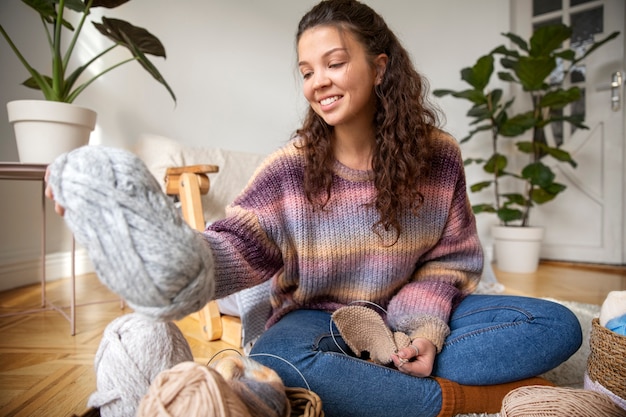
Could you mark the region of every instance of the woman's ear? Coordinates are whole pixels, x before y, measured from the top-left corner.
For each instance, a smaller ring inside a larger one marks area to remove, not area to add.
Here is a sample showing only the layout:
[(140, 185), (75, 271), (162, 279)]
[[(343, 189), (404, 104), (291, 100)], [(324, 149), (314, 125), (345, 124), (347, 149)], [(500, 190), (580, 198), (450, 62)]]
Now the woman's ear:
[(388, 56), (385, 54), (379, 54), (374, 60), (374, 65), (376, 69), (375, 85), (380, 85), (386, 71), (386, 67), (388, 62)]

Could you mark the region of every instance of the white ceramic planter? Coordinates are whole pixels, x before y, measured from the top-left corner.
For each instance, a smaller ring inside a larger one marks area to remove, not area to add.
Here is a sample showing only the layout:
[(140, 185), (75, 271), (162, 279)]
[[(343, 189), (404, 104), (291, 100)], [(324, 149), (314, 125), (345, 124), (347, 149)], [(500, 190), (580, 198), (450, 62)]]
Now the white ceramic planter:
[(517, 227), (493, 226), (492, 231), (494, 239), (494, 248), (497, 268), (502, 271), (517, 273), (532, 273), (536, 271), (538, 267), (540, 250), (545, 230), (541, 227)]
[(95, 128), (96, 118), (96, 113), (92, 110), (66, 103), (42, 100), (19, 100), (7, 102), (8, 120), (13, 124), (20, 162), (27, 163), (49, 164), (58, 156), (73, 149), (88, 144), (91, 131)]

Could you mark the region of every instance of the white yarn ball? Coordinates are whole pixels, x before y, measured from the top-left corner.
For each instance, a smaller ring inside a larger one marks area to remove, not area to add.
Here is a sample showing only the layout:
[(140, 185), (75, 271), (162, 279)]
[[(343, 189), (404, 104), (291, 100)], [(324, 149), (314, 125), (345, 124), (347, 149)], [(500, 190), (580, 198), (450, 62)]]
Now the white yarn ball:
[(626, 291), (610, 291), (602, 305), (600, 313), (599, 320), (601, 326), (606, 327), (607, 322), (614, 318), (619, 317), (626, 314)]
[(191, 349), (179, 328), (173, 322), (158, 322), (137, 313), (131, 313), (115, 319), (105, 330), (95, 358), (95, 368), (97, 379), (97, 390), (89, 398), (88, 407), (99, 408), (101, 417), (134, 417), (138, 406), (142, 398), (147, 392), (151, 383), (161, 371), (169, 369), (179, 363), (193, 360)]

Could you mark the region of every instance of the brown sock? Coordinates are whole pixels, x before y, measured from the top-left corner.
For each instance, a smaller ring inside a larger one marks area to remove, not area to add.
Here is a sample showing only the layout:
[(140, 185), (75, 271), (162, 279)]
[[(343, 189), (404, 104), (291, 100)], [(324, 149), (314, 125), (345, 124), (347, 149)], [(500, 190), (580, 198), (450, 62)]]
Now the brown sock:
[(540, 377), (535, 377), (513, 382), (502, 384), (480, 386), (462, 385), (446, 379), (436, 377), (435, 379), (440, 385), (442, 392), (442, 407), (440, 412), (437, 417), (450, 417), (458, 414), (479, 413), (497, 413), (501, 410), (503, 398), (511, 391), (522, 386), (540, 385), (547, 386), (555, 386), (549, 381)]

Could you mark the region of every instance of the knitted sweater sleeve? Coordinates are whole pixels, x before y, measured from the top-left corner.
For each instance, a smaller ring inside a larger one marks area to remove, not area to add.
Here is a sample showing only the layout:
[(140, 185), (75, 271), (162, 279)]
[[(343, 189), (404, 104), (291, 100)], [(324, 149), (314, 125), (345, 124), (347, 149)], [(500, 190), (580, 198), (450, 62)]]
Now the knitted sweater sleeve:
[(282, 191), (276, 165), (280, 165), (281, 158), (278, 152), (266, 159), (257, 170), (240, 195), (226, 209), (226, 217), (210, 225), (203, 234), (212, 251), (215, 264), (215, 298), (220, 298), (236, 292), (259, 284), (269, 279), (284, 266), (281, 251), (270, 231), (277, 229), (276, 220), (276, 206), (280, 206)]
[(482, 248), (477, 233), (474, 216), (468, 199), (463, 164), (459, 147), (454, 139), (446, 136), (442, 142), (441, 154), (434, 163), (430, 181), (439, 185), (427, 187), (423, 198), (444, 202), (433, 206), (437, 210), (446, 209), (437, 215), (446, 215), (443, 231), (438, 241), (419, 261), (409, 283), (403, 287), (390, 301), (387, 318), (391, 327), (407, 334), (411, 338), (426, 338), (434, 343), (438, 352), (442, 349), (445, 338), (450, 332), (448, 322), (452, 310), (464, 297), (474, 291), (480, 279), (483, 265), (483, 257)]

